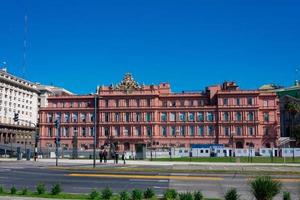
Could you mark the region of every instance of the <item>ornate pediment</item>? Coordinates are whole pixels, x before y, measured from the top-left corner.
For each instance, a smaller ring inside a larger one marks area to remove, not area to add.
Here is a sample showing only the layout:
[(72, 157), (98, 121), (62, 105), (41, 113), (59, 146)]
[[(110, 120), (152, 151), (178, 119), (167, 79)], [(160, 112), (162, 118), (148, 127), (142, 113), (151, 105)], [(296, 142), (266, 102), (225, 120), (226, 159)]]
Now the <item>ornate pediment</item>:
[(141, 88), (141, 86), (135, 81), (130, 73), (126, 73), (123, 79), (120, 83), (115, 86), (115, 89), (120, 90), (122, 90), (128, 93), (132, 91), (137, 90)]

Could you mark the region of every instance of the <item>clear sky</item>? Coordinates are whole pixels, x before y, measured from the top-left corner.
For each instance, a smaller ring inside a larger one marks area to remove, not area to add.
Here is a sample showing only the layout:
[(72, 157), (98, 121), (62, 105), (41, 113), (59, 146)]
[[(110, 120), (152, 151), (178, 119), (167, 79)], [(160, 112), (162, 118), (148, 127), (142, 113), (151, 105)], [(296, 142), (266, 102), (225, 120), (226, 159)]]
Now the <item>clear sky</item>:
[[(226, 80), (235, 80), (242, 88), (249, 89), (256, 88), (265, 83), (274, 83), (286, 86), (292, 85), (295, 78), (295, 68), (300, 66), (300, 1), (278, 0), (263, 1), (247, 0), (226, 1), (216, 0), (184, 0), (180, 1), (170, 0), (112, 0), (106, 1), (94, 0), (8, 0), (0, 2), (0, 62), (6, 61), (10, 72), (17, 75), (25, 74), (25, 78), (35, 82), (58, 85), (77, 93), (93, 93), (97, 85), (117, 83), (123, 78), (124, 73), (131, 72), (138, 82), (148, 84), (163, 82), (170, 82), (173, 91), (192, 90), (202, 90), (206, 86), (222, 82)], [(22, 70), (24, 27), (24, 16), (26, 12), (28, 16), (27, 50), (26, 69)]]

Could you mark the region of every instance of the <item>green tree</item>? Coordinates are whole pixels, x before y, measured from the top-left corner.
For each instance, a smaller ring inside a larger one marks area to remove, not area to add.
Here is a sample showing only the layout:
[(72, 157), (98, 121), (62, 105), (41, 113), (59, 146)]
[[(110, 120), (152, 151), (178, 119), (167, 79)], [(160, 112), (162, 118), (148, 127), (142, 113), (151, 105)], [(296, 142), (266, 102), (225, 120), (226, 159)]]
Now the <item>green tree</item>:
[(240, 195), (238, 194), (236, 189), (235, 188), (231, 188), (233, 189), (228, 190), (224, 197), (225, 199), (226, 200), (239, 200), (240, 199)]
[(272, 200), (276, 195), (280, 193), (281, 185), (282, 184), (278, 181), (274, 180), (269, 176), (260, 176), (250, 182), (251, 190), (252, 193), (256, 200)]
[(295, 136), (293, 132), (294, 132), (294, 121), (296, 116), (300, 111), (300, 105), (294, 102), (288, 102), (285, 106), (285, 108), (289, 114), (290, 116), (290, 122), (291, 126), (290, 131), (290, 137), (294, 137)]

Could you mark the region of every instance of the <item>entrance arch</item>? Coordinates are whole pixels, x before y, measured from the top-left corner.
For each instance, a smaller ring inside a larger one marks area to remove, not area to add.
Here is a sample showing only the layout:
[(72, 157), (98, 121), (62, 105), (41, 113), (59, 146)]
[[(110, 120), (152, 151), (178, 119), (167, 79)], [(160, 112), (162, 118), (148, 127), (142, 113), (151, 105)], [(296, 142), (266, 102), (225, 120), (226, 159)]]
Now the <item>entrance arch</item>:
[(236, 148), (238, 148), (242, 149), (243, 147), (243, 142), (239, 141), (237, 141), (236, 144)]

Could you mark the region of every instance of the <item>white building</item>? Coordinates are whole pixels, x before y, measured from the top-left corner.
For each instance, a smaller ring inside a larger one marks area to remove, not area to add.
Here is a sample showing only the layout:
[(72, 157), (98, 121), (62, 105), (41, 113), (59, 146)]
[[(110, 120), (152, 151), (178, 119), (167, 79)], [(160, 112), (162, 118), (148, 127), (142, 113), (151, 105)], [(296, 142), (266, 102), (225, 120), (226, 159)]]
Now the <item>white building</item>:
[[(0, 70), (0, 123), (3, 124), (17, 125), (26, 126), (35, 126), (31, 123), (37, 124), (38, 108), (38, 96), (39, 92), (35, 84), (23, 79), (17, 77), (6, 72), (6, 70)], [(14, 119), (14, 113), (18, 113), (20, 121), (18, 123), (14, 122), (13, 117)]]

